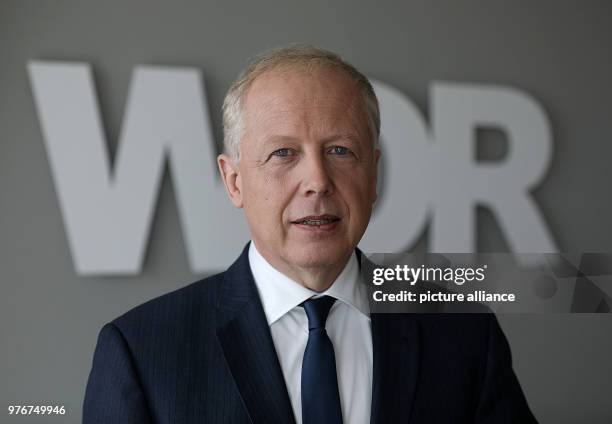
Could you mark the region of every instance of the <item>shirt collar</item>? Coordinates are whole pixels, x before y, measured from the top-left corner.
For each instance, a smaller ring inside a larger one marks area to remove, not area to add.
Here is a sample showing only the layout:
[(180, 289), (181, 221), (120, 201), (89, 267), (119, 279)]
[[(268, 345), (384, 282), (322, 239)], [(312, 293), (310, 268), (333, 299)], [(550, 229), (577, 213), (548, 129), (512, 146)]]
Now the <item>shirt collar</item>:
[(272, 324), (292, 309), (311, 297), (319, 295), (328, 295), (341, 301), (369, 318), (369, 308), (365, 284), (360, 284), (359, 264), (355, 253), (353, 253), (342, 271), (328, 289), (322, 293), (311, 290), (286, 276), (272, 266), (258, 251), (252, 241), (249, 248), (249, 261), (251, 269), (262, 303), (268, 324)]

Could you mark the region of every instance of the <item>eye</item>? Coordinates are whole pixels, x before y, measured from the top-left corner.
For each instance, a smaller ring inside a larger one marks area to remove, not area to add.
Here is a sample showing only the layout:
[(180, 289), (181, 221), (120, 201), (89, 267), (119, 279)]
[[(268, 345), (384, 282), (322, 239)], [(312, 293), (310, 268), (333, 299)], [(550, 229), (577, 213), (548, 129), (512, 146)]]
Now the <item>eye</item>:
[(282, 148), (274, 151), (271, 155), (281, 157), (286, 157), (291, 155), (294, 153), (288, 148)]
[(344, 156), (349, 154), (350, 153), (350, 149), (346, 147), (342, 146), (335, 146), (331, 148), (329, 152), (335, 155)]

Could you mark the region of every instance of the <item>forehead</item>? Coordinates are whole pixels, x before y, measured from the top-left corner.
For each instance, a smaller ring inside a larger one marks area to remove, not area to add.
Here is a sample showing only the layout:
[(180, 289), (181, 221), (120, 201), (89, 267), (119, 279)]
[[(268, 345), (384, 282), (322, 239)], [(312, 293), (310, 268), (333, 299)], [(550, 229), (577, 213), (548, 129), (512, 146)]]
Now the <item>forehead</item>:
[(281, 128), (295, 127), (295, 125), (314, 124), (321, 126), (355, 127), (354, 130), (361, 132), (367, 124), (364, 101), (359, 85), (343, 70), (329, 67), (325, 68), (306, 69), (302, 67), (287, 66), (266, 71), (255, 79), (248, 90), (243, 110), (246, 130)]

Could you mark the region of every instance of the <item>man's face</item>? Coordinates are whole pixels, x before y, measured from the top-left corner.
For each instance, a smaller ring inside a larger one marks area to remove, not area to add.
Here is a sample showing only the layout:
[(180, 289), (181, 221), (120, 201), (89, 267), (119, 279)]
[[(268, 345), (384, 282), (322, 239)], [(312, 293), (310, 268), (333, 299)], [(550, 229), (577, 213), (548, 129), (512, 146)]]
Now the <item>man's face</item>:
[(259, 76), (251, 85), (245, 99), (243, 119), (244, 128), (240, 149), (240, 160), (237, 166), (231, 165), (227, 157), (220, 156), (219, 164), (231, 198), (235, 205), (244, 209), (253, 240), (261, 254), (274, 266), (281, 270), (337, 267), (343, 266), (364, 233), (369, 221), (376, 196), (377, 163), (380, 152), (374, 148), (363, 98), (357, 84), (339, 69), (307, 70), (283, 68), (269, 71)]

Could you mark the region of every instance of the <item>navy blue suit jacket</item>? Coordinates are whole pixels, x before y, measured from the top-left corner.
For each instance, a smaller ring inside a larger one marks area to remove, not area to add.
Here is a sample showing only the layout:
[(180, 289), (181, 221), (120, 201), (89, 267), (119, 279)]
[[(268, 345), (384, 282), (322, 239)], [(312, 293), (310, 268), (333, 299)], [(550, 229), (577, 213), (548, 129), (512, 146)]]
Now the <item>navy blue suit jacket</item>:
[[(249, 265), (247, 246), (242, 254), (226, 272), (202, 280), (139, 306), (104, 326), (100, 333), (86, 391), (83, 413), (83, 423), (295, 423), (294, 415), (269, 328)], [(371, 314), (373, 346), (373, 393), (371, 415), (371, 423), (535, 423), (512, 368), (509, 346), (493, 314)]]

